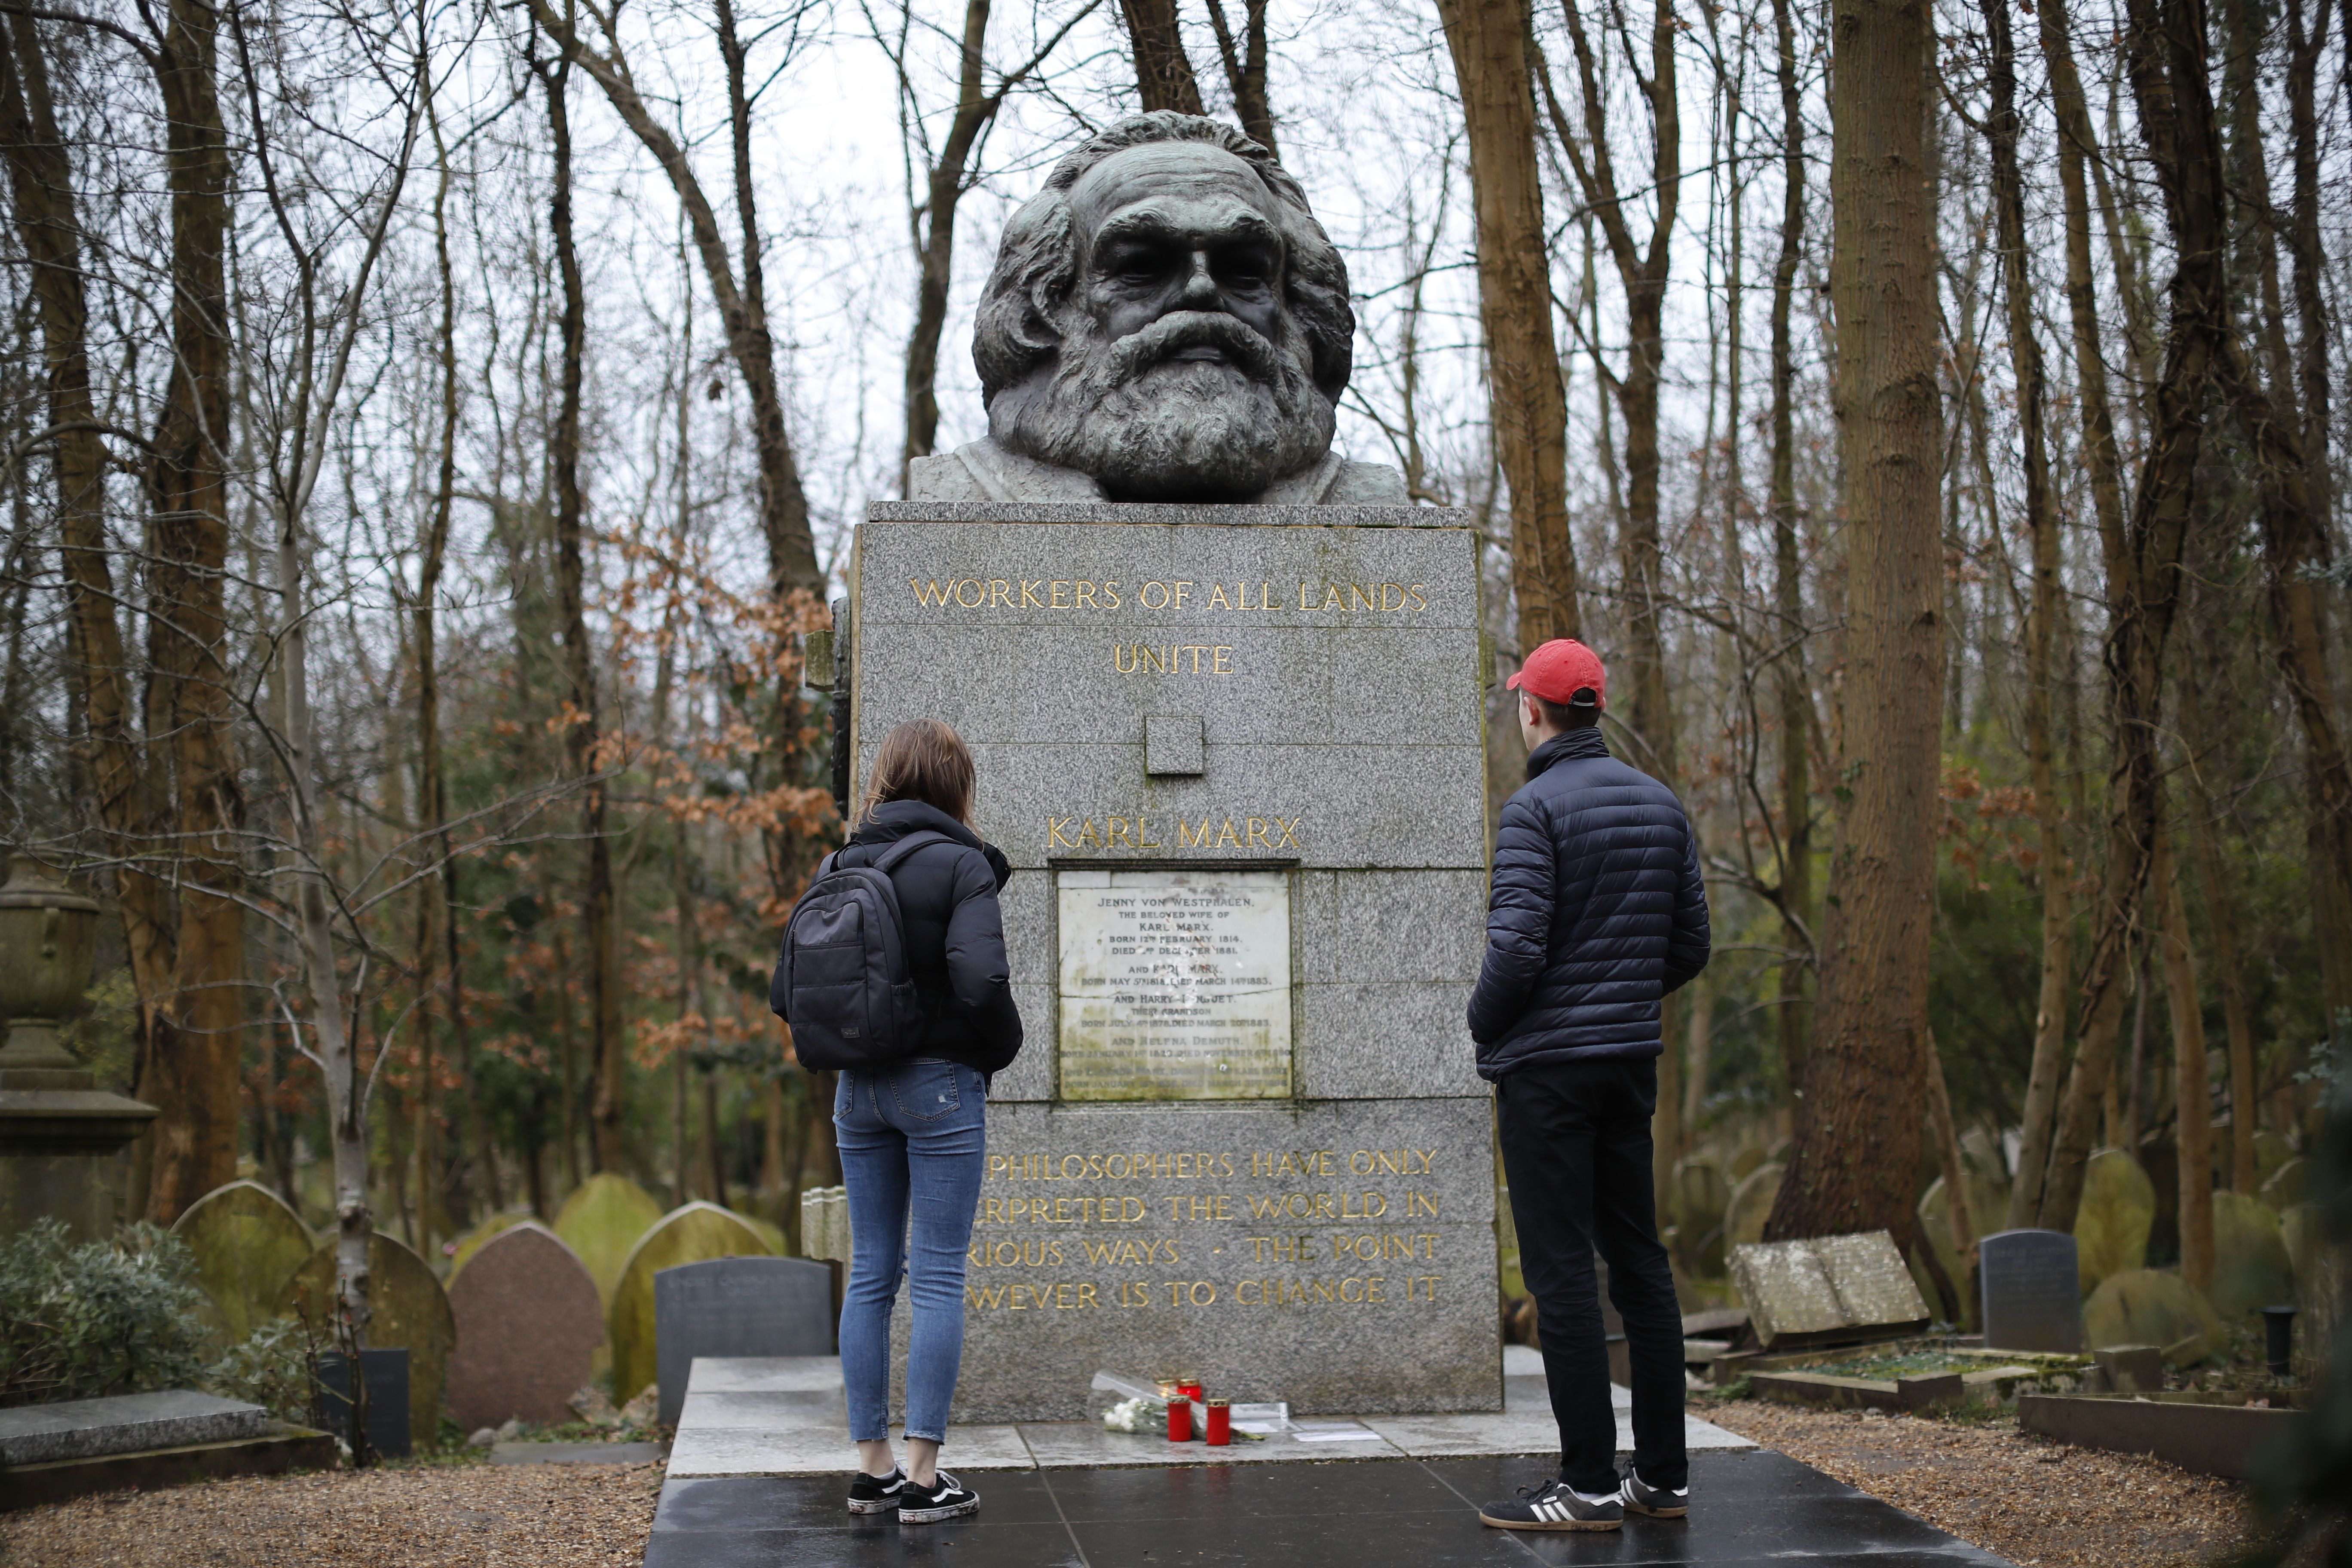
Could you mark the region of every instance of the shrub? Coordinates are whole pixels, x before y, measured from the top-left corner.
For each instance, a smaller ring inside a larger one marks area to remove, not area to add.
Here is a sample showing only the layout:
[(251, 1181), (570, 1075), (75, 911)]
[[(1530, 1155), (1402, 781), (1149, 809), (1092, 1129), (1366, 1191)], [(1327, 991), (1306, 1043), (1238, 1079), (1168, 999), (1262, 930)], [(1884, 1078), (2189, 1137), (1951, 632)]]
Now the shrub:
[(129, 1225), (112, 1239), (74, 1245), (63, 1223), (46, 1217), (13, 1237), (0, 1237), (0, 1406), (84, 1398), (194, 1384), (200, 1379), (205, 1298), (194, 1277), (194, 1262), (184, 1242), (151, 1225)]
[(288, 1316), (258, 1324), (245, 1342), (232, 1347), (205, 1372), (204, 1385), (214, 1394), (263, 1406), (278, 1419), (299, 1425), (310, 1425), (313, 1373), (310, 1342), (301, 1324)]

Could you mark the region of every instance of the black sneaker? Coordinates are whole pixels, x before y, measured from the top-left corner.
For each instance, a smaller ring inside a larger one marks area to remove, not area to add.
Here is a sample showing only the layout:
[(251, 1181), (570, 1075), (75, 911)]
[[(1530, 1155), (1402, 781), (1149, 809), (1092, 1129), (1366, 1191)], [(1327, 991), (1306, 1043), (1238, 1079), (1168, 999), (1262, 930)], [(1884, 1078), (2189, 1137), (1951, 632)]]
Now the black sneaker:
[(859, 1472), (853, 1481), (848, 1497), (848, 1509), (853, 1513), (866, 1514), (894, 1511), (899, 1508), (901, 1497), (908, 1484), (903, 1470), (896, 1467), (887, 1477), (877, 1478)]
[(934, 1486), (927, 1489), (908, 1479), (898, 1500), (898, 1518), (902, 1523), (929, 1523), (975, 1513), (981, 1501), (976, 1493), (962, 1486), (950, 1473), (941, 1470), (936, 1474)]
[(1633, 1466), (1629, 1463), (1617, 1497), (1624, 1510), (1658, 1518), (1681, 1518), (1688, 1513), (1688, 1488), (1677, 1489), (1653, 1488), (1642, 1480)]
[(1479, 1511), (1480, 1521), (1490, 1526), (1519, 1531), (1612, 1531), (1622, 1527), (1624, 1510), (1616, 1493), (1591, 1500), (1580, 1495), (1562, 1482), (1554, 1480), (1538, 1487), (1521, 1488), (1515, 1499), (1484, 1505)]

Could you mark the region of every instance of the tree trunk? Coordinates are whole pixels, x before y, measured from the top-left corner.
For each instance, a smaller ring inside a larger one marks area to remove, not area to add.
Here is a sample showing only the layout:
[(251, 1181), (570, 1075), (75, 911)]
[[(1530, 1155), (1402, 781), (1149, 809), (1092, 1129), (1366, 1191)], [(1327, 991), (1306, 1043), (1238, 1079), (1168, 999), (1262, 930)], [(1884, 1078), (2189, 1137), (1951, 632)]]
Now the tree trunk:
[(1777, 903), (1788, 957), (1777, 967), (1778, 1035), (1787, 1085), (1792, 1095), (1801, 1090), (1811, 1025), (1807, 986), (1813, 954), (1811, 900), (1812, 861), (1809, 745), (1812, 724), (1805, 656), (1806, 630), (1794, 471), (1792, 305), (1804, 237), (1805, 206), (1804, 126), (1790, 0), (1774, 0), (1782, 130), (1783, 212), (1771, 309), (1770, 505), (1773, 534), (1775, 636), (1779, 649), (1776, 691), (1780, 740), (1779, 788), (1782, 838)]
[(2244, 990), (2235, 906), (2219, 840), (2219, 827), (2205, 772), (2215, 753), (2204, 727), (2196, 658), (2182, 659), (2177, 682), (2182, 737), (2189, 757), (2183, 771), (2188, 783), (2190, 830), (2222, 999), (2231, 1086), (2232, 1190), (2251, 1195), (2257, 1190), (2258, 1175), (2254, 1145), (2256, 1091), (2254, 1051)]
[(2158, 825), (2150, 868), (2160, 913), (2160, 936), (2174, 1053), (2178, 1123), (2179, 1218), (2182, 1278), (2201, 1290), (2211, 1289), (2214, 1270), (2213, 1167), (2209, 1069), (2195, 955), (2189, 939), (2184, 900), (2170, 847), (2168, 828)]
[(1245, 133), (1278, 156), (1267, 85), (1268, 47), (1266, 23), (1267, 0), (1244, 0), (1244, 36), (1237, 46), (1228, 23), (1222, 0), (1208, 0), (1208, 8), (1236, 115)]
[(924, 204), (911, 217), (919, 270), (916, 320), (909, 337), (905, 374), (905, 432), (900, 485), (904, 493), (908, 463), (934, 451), (939, 416), (936, 385), (940, 344), (949, 304), (958, 204), (966, 185), (968, 166), (979, 137), (1000, 106), (1003, 95), (982, 91), (983, 53), (992, 0), (967, 0), (961, 53), (958, 99), (953, 119), (936, 163), (929, 169)]
[(2065, 842), (2064, 805), (2059, 792), (2054, 738), (2054, 651), (2061, 590), (2062, 545), (2056, 503), (2051, 489), (2045, 421), (2046, 381), (2035, 321), (2026, 237), (2023, 178), (2018, 159), (2021, 124), (2016, 102), (2015, 49), (2007, 0), (1982, 0), (1991, 44), (1990, 142), (2009, 338), (2022, 437), (2025, 510), (2032, 542), (2032, 572), (2026, 639), (2027, 668), (2024, 715), (2030, 776), (2038, 831), (2037, 865), (2042, 894), (2041, 974), (2033, 1047), (2022, 1116), (2022, 1142), (2011, 1190), (2008, 1226), (2028, 1226), (2039, 1194), (2063, 1063), (2070, 960), (2072, 867)]
[(1511, 504), (1513, 585), (1520, 656), (1547, 640), (1580, 634), (1577, 571), (1565, 498), (1566, 406), (1552, 320), (1548, 238), (1542, 206), (1528, 11), (1521, 0), (1440, 0), (1440, 12), (1458, 79), (1468, 141), (1491, 424)]
[(1119, 0), (1129, 33), (1143, 111), (1169, 110), (1198, 116), (1205, 112), (1197, 82), (1181, 36), (1177, 0)]
[(174, 972), (142, 1093), (159, 1106), (147, 1217), (167, 1226), (200, 1196), (235, 1178), (239, 1044), (246, 1011), (240, 838), (245, 811), (232, 719), (225, 602), (228, 493), (222, 445), (230, 428), (228, 301), (225, 263), (231, 174), (216, 81), (217, 9), (201, 0), (170, 0), (165, 30), (152, 58), (166, 121), (165, 174), (171, 224), (172, 354), (150, 480), (156, 560), (149, 593), (151, 658), (162, 706), (148, 715), (168, 733), (173, 776), (172, 872), (181, 890)]
[(2098, 898), (2096, 933), (2084, 969), (2077, 1053), (2063, 1103), (2037, 1219), (2043, 1228), (2072, 1230), (2126, 997), (2121, 973), (2154, 848), (2161, 795), (2161, 660), (2180, 595), (2179, 565), (2193, 503), (2207, 389), (2227, 345), (2219, 148), (2206, 70), (2202, 0), (2131, 0), (2126, 50), (2146, 149), (2163, 191), (2176, 257), (2163, 374), (2151, 393), (2150, 441), (2120, 551), (2109, 564), (2110, 629), (2105, 651), (2115, 735), (2107, 857)]
[(1886, 1228), (1905, 1246), (1916, 1235), (1915, 1191), (1937, 797), (1941, 629), (1939, 330), (1925, 142), (1932, 91), (1933, 20), (1921, 0), (1834, 0), (1831, 95), (1833, 242), (1830, 285), (1837, 325), (1835, 387), (1848, 556), (1843, 775), (1850, 792), (1838, 817), (1812, 1046), (1789, 1166), (1765, 1231), (1773, 1239)]
[(1969, 1209), (1965, 1164), (1961, 1152), (1944, 1068), (1931, 1027), (1922, 1031), (1923, 1074), (1927, 1093), (1928, 1131), (1944, 1186), (1948, 1222), (1962, 1272), (1961, 1289), (1971, 1289), (1976, 1274), (1978, 1253), (1977, 1218)]

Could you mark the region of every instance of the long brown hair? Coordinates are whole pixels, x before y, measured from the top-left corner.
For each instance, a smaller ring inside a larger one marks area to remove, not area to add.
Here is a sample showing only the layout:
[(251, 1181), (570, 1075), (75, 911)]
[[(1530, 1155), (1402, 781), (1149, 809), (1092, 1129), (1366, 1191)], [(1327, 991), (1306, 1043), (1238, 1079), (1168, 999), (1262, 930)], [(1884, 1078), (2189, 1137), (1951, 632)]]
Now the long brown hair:
[(940, 720), (924, 718), (899, 724), (885, 736), (873, 766), (860, 815), (862, 819), (884, 803), (903, 799), (922, 801), (968, 826), (974, 788), (974, 765), (969, 749), (951, 727)]

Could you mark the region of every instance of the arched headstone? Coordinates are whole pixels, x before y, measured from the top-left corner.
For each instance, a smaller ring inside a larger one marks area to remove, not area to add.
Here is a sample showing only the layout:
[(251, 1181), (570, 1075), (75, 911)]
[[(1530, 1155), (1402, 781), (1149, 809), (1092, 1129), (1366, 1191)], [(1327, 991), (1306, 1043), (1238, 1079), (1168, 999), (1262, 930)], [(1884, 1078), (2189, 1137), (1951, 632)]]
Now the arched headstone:
[(1733, 1189), (1725, 1218), (1725, 1248), (1727, 1255), (1733, 1247), (1760, 1242), (1764, 1226), (1777, 1195), (1785, 1168), (1775, 1161), (1756, 1167)]
[(621, 1271), (633, 1247), (664, 1215), (660, 1205), (638, 1184), (613, 1173), (603, 1173), (591, 1177), (567, 1197), (558, 1213), (553, 1229), (587, 1268), (609, 1312)]
[(2216, 1192), (2213, 1195), (2214, 1276), (2210, 1294), (2213, 1306), (2225, 1319), (2235, 1320), (2271, 1305), (2294, 1302), (2294, 1277), (2277, 1214), (2255, 1197), (2234, 1192)]
[(2154, 1184), (2141, 1165), (2122, 1149), (2102, 1149), (2092, 1155), (2086, 1164), (2083, 1190), (2073, 1231), (2077, 1242), (2080, 1289), (2086, 1294), (2115, 1275), (2143, 1268), (2158, 1206)]
[(510, 1208), (495, 1213), (484, 1218), (455, 1241), (449, 1252), (449, 1279), (453, 1282), (457, 1272), (492, 1238), (519, 1226), (533, 1222), (533, 1215), (528, 1208)]
[(710, 1203), (697, 1201), (671, 1212), (643, 1236), (625, 1264), (608, 1306), (606, 1321), (613, 1361), (613, 1399), (623, 1405), (656, 1379), (657, 1346), (654, 1277), (660, 1269), (724, 1258), (769, 1256), (768, 1244), (738, 1216)]
[(2129, 1345), (2150, 1345), (2171, 1352), (2175, 1364), (2194, 1364), (2221, 1348), (2225, 1339), (2221, 1320), (2209, 1300), (2177, 1274), (2140, 1268), (2116, 1275), (2102, 1282), (2084, 1306), (2084, 1342), (2093, 1351)]
[(252, 1181), (237, 1181), (213, 1190), (185, 1210), (172, 1229), (188, 1247), (196, 1262), (197, 1280), (218, 1313), (217, 1332), (225, 1345), (242, 1342), (261, 1323), (276, 1314), (287, 1283), (314, 1252), (317, 1242), (296, 1211), (276, 1194)]
[(593, 1282), (577, 1256), (552, 1232), (527, 1220), (484, 1239), (447, 1290), (458, 1340), (448, 1368), (448, 1409), (460, 1426), (470, 1431), (514, 1419), (556, 1425), (568, 1418), (566, 1400), (590, 1380), (592, 1359), (604, 1331), (602, 1302)]
[[(439, 1279), (415, 1252), (391, 1236), (377, 1231), (372, 1237), (369, 1259), (371, 1275), (370, 1321), (363, 1339), (366, 1348), (406, 1348), (409, 1352), (411, 1432), (427, 1443), (437, 1431), (446, 1368), (457, 1338), (448, 1298)], [(322, 1243), (288, 1283), (278, 1301), (278, 1310), (299, 1315), (326, 1340), (331, 1338), (337, 1271), (334, 1239)]]

